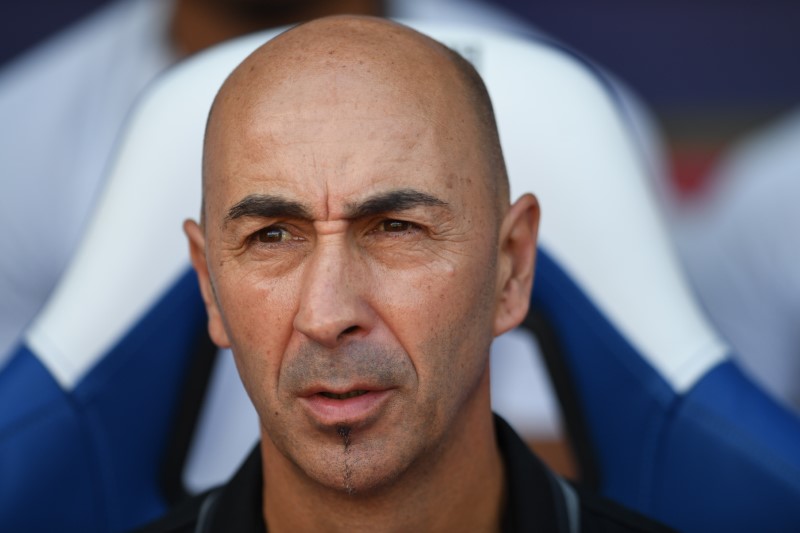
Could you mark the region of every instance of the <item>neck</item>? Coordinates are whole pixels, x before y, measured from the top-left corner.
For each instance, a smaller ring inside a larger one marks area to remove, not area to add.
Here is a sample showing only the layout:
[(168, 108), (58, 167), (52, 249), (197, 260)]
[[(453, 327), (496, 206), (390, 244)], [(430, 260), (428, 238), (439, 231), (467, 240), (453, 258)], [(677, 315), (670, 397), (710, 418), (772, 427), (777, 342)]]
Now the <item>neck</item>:
[(255, 2), (223, 0), (176, 0), (170, 31), (174, 45), (181, 54), (189, 55), (229, 39), (264, 29), (289, 25), (325, 16), (344, 13), (383, 16), (383, 2), (379, 0), (313, 0), (274, 2)]
[(264, 457), (264, 513), (270, 533), (281, 533), (293, 531), (373, 532), (377, 523), (382, 531), (425, 531), (429, 532), (470, 531), (499, 532), (504, 501), (504, 473), (502, 459), (496, 442), (492, 415), (489, 406), (488, 374), (481, 385), (475, 400), (476, 406), (484, 406), (476, 417), (465, 415), (454, 423), (455, 429), (430, 457), (422, 458), (390, 485), (370, 494), (349, 495), (317, 484), (303, 475), (273, 445), (262, 431), (262, 453)]

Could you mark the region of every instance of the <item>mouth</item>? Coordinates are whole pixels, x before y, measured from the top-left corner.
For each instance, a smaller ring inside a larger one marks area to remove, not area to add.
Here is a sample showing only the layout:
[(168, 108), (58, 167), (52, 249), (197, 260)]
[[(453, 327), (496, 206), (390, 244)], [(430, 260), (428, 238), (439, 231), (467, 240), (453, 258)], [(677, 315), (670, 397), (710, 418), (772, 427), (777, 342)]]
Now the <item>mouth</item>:
[(363, 426), (376, 420), (383, 411), (384, 407), (391, 397), (395, 389), (371, 389), (355, 387), (349, 390), (318, 390), (302, 396), (300, 400), (305, 407), (307, 413), (318, 425), (330, 428), (345, 424), (352, 426)]
[(338, 400), (343, 400), (360, 396), (367, 394), (368, 391), (364, 390), (355, 390), (340, 394), (329, 392), (320, 392), (321, 395), (331, 399)]

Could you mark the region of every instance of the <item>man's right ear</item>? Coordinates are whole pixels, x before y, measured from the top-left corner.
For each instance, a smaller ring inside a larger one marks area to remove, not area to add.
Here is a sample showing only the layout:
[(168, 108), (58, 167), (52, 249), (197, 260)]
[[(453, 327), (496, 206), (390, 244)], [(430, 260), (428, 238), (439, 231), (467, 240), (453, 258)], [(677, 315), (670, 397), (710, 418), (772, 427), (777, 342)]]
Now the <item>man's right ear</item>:
[(194, 220), (185, 220), (183, 228), (188, 240), (191, 260), (198, 277), (199, 285), (208, 315), (208, 331), (213, 342), (221, 348), (230, 348), (230, 342), (222, 321), (216, 297), (212, 288), (205, 251), (205, 237), (203, 231)]

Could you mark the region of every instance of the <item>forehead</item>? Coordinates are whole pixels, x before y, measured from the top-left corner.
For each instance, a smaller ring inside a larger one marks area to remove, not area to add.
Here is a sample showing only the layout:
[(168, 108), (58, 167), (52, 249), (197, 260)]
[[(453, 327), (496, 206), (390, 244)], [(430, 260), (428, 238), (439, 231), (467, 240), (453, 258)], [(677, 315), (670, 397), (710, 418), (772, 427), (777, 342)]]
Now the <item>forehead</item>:
[(346, 68), (319, 68), (296, 72), (291, 76), (260, 80), (256, 83), (240, 83), (222, 96), (214, 112), (207, 135), (204, 165), (207, 195), (219, 213), (248, 193), (272, 194), (276, 192), (308, 198), (312, 204), (325, 202), (328, 207), (342, 205), (358, 196), (384, 189), (404, 187), (464, 195), (486, 180), (474, 125), (462, 99), (446, 90), (441, 80), (431, 78), (430, 83), (408, 83), (391, 71), (371, 69), (355, 62), (345, 64)]

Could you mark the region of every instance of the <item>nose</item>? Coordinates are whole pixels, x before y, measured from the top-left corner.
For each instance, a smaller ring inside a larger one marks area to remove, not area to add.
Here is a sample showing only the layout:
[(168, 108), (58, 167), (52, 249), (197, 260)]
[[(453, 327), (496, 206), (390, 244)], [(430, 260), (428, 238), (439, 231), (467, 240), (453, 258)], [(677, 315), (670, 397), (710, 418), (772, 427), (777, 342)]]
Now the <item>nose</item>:
[(363, 297), (364, 283), (363, 269), (356, 252), (349, 249), (345, 242), (320, 242), (311, 256), (304, 272), (298, 311), (294, 320), (295, 329), (317, 343), (329, 348), (334, 348), (349, 338), (363, 335), (371, 329), (374, 314), (368, 303)]

